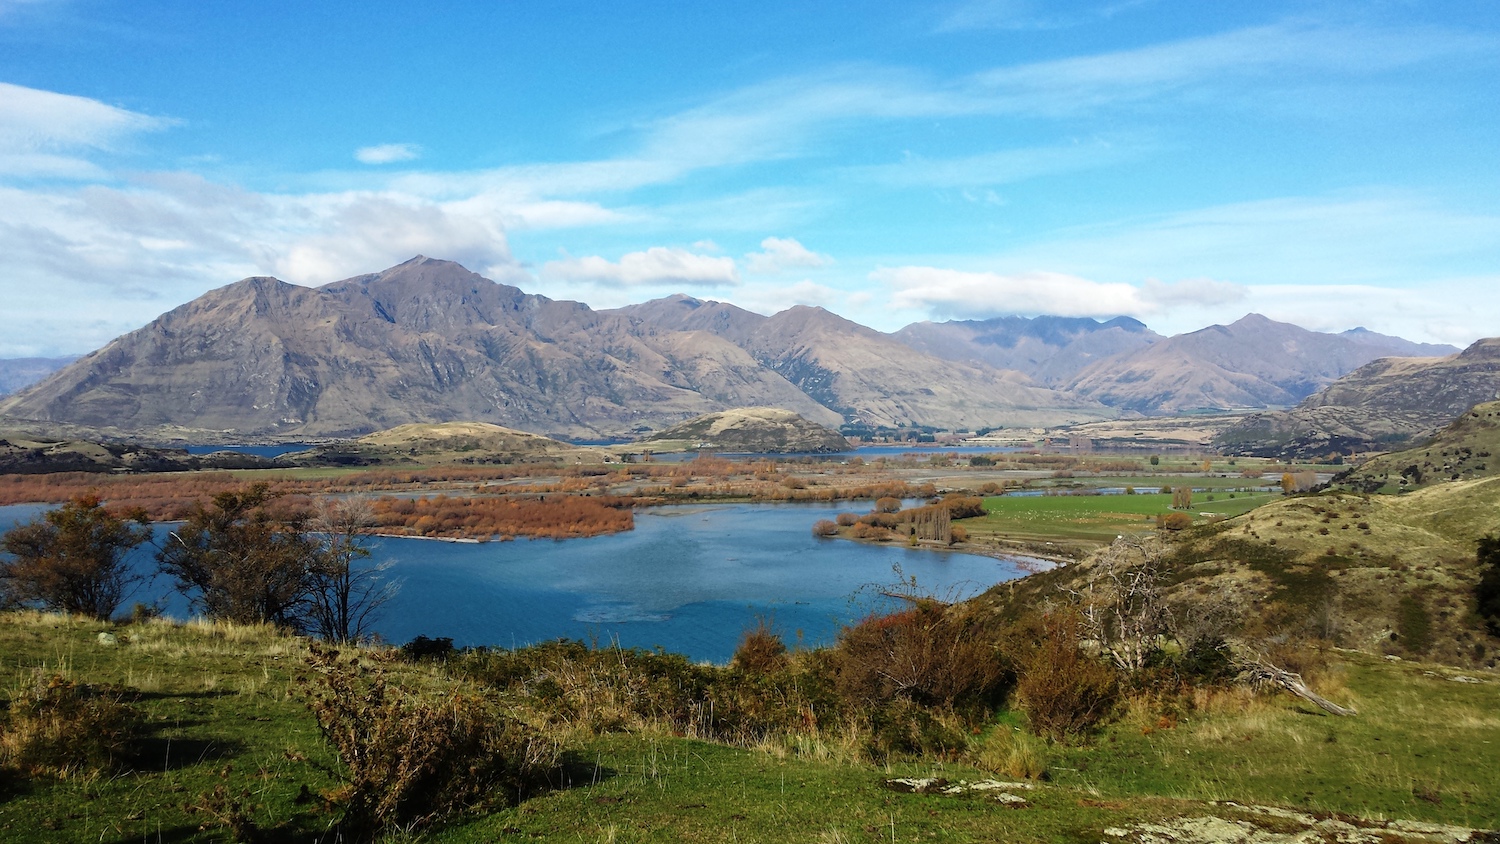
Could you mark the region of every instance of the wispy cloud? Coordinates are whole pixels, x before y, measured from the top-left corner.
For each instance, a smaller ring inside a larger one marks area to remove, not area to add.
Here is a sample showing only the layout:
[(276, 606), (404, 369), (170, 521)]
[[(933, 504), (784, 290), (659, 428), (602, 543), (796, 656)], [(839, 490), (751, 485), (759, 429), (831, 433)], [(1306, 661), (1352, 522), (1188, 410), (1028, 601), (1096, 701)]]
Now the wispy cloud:
[(651, 286), (728, 287), (737, 285), (741, 281), (733, 258), (697, 254), (679, 248), (653, 247), (644, 251), (627, 253), (617, 263), (598, 256), (568, 257), (547, 263), (539, 270), (542, 280), (569, 283), (585, 283), (634, 287)]
[(767, 237), (760, 243), (762, 251), (746, 254), (746, 267), (751, 273), (776, 274), (792, 268), (813, 268), (824, 267), (834, 262), (830, 256), (812, 252), (795, 239), (789, 238)]
[(1308, 23), (1293, 22), (1242, 29), (1128, 50), (996, 68), (976, 75), (972, 81), (987, 96), (992, 107), (1005, 112), (1061, 115), (1187, 93), (1224, 89), (1247, 84), (1304, 84), (1309, 76), (1336, 75), (1358, 77), (1424, 62), (1494, 51), (1498, 43), (1491, 37), (1435, 28), (1391, 29), (1322, 26)]
[(899, 162), (847, 168), (840, 171), (841, 176), (859, 182), (872, 182), (895, 187), (971, 188), (1016, 183), (1043, 176), (1105, 166), (1144, 154), (1148, 146), (1139, 142), (1122, 143), (1098, 139), (1087, 142), (1074, 142), (1052, 146), (998, 150), (964, 157), (934, 159), (910, 154)]
[(41, 90), (0, 82), (0, 176), (35, 178), (101, 179), (105, 172), (88, 157), (92, 154), (113, 149), (121, 142), (135, 134), (164, 128), (171, 122), (109, 105), (93, 99)]
[(422, 151), (419, 145), (411, 143), (389, 143), (359, 148), (355, 151), (354, 156), (361, 163), (373, 165), (380, 165), (415, 160), (419, 158)]

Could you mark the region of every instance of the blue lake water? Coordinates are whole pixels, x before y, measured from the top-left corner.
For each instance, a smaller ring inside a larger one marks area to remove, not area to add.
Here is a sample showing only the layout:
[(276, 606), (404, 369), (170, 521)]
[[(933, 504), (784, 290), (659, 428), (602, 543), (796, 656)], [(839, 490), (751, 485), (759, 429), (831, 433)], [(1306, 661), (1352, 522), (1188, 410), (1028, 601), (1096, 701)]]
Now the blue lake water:
[[(400, 644), (420, 635), (450, 637), (459, 645), (514, 646), (563, 637), (631, 647), (659, 647), (700, 660), (727, 661), (744, 629), (766, 616), (789, 643), (830, 644), (841, 625), (894, 602), (878, 593), (897, 580), (896, 568), (926, 591), (945, 597), (962, 597), (1025, 574), (1016, 561), (899, 546), (877, 546), (813, 537), (809, 528), (818, 519), (832, 518), (848, 506), (739, 504), (661, 507), (637, 511), (634, 531), (590, 539), (463, 543), (387, 538), (372, 541), (372, 562), (392, 561), (391, 575), (402, 587), (374, 627), (385, 640)], [(132, 599), (161, 602), (169, 616), (186, 618), (190, 607), (158, 577)], [(46, 510), (43, 506), (0, 507), (0, 531)], [(142, 548), (133, 559), (144, 568), (151, 567), (150, 550)]]

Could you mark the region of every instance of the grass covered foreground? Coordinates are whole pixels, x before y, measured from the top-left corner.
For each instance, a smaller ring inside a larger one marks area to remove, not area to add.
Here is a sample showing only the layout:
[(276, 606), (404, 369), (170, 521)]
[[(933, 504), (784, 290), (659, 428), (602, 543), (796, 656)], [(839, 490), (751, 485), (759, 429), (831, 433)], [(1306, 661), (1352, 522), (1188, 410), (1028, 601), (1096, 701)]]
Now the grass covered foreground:
[[(1309, 831), (1319, 840), (1387, 842), (1481, 840), (1465, 831), (1431, 827), (1494, 828), (1500, 818), (1500, 687), (1494, 675), (1349, 653), (1321, 654), (1302, 668), (1320, 692), (1359, 709), (1353, 718), (1333, 718), (1296, 699), (1231, 687), (1130, 697), (1101, 728), (1079, 741), (1052, 744), (1031, 734), (1024, 712), (1003, 707), (957, 745), (938, 752), (869, 754), (867, 739), (828, 730), (718, 742), (692, 738), (680, 717), (631, 705), (628, 696), (651, 697), (644, 678), (604, 682), (611, 660), (625, 667), (632, 654), (600, 652), (576, 662), (581, 670), (534, 679), (509, 652), (458, 656), (446, 662), (403, 662), (389, 652), (365, 651), (363, 661), (386, 666), (392, 683), (439, 700), (477, 693), (480, 687), (563, 751), (546, 781), (518, 796), (495, 794), (487, 807), (393, 840), (472, 841), (1162, 841), (1163, 828), (1185, 841), (1208, 829), (1260, 842)], [(335, 817), (322, 796), (346, 787), (347, 771), (327, 748), (296, 677), (308, 674), (309, 644), (266, 628), (156, 622), (122, 626), (38, 613), (0, 613), (3, 693), (13, 717), (20, 692), (40, 676), (104, 688), (140, 713), (139, 742), (111, 772), (64, 771), (30, 777), (8, 772), (0, 783), (0, 841), (214, 841), (252, 828), (266, 840), (327, 840)], [(683, 665), (683, 678), (711, 671)]]

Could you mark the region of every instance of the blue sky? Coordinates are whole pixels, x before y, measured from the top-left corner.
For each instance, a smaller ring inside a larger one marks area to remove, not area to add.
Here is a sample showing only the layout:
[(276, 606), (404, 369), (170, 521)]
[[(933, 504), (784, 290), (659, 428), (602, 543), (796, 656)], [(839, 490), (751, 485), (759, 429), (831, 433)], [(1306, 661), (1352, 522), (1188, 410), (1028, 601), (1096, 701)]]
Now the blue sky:
[(1134, 316), (1167, 335), (1257, 312), (1319, 330), (1368, 329), (1457, 346), (1500, 333), (1500, 5), (1491, 1), (1199, 3), (1135, 0), (1077, 3), (977, 0), (937, 3), (261, 3), (0, 0), (0, 357), (86, 352), (215, 287), (255, 274), (312, 286), (387, 267), (418, 254), (447, 258), (531, 292), (611, 307), (681, 291), (766, 312), (812, 303), (885, 331), (919, 320), (1019, 315)]

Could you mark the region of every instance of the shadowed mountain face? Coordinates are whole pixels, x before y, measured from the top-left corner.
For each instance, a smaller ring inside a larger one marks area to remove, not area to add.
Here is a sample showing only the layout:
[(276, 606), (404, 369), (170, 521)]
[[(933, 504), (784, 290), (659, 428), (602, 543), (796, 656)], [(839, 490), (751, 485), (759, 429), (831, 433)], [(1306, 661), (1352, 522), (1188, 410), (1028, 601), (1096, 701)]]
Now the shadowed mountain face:
[(408, 423), (467, 420), (568, 437), (615, 436), (659, 428), (715, 410), (749, 406), (783, 407), (824, 426), (852, 421), (935, 425), (1046, 424), (1107, 416), (1109, 412), (1093, 402), (1057, 395), (996, 374), (932, 358), (818, 309), (797, 309), (770, 319), (731, 307), (678, 298), (640, 306), (682, 316), (675, 322), (548, 299), (485, 279), (453, 263), (419, 257), (388, 270), (311, 289), (268, 278), (252, 278), (212, 291), (81, 359), (41, 384), (0, 402), (0, 414), (13, 418), (131, 432), (231, 431), (243, 436), (291, 438), (360, 434)]
[(982, 363), (997, 368), (1017, 371), (1044, 385), (1054, 386), (1068, 382), (1084, 368), (1098, 361), (1137, 350), (1162, 339), (1139, 321), (1126, 317), (1118, 317), (1107, 322), (1084, 318), (1007, 316), (984, 320), (915, 323), (895, 332), (892, 336), (915, 349), (950, 360)]
[(1500, 398), (1500, 338), (1479, 340), (1461, 353), (1441, 358), (1382, 358), (1362, 367), (1311, 396), (1291, 410), (1253, 414), (1215, 438), (1215, 445), (1228, 453), (1264, 456), (1310, 457), (1402, 447), (1429, 437), (1477, 404)]
[(1251, 314), (1229, 325), (1219, 325), (1157, 341), (1149, 346), (1095, 363), (1080, 372), (1066, 388), (1111, 406), (1151, 415), (1271, 407), (1292, 405), (1371, 360), (1392, 355), (1450, 354), (1453, 347), (1421, 345), (1359, 329), (1341, 334), (1318, 333)]

